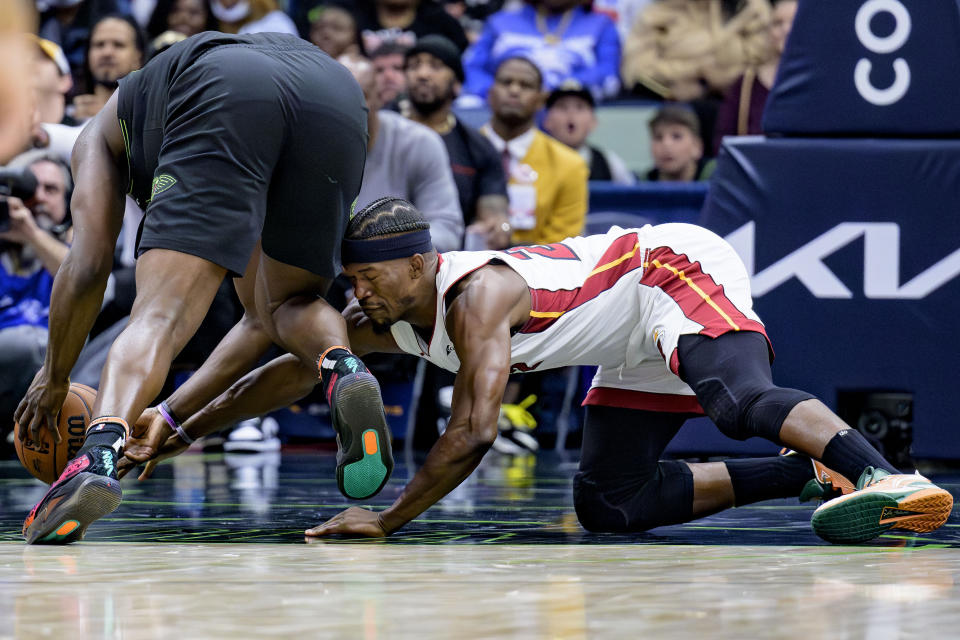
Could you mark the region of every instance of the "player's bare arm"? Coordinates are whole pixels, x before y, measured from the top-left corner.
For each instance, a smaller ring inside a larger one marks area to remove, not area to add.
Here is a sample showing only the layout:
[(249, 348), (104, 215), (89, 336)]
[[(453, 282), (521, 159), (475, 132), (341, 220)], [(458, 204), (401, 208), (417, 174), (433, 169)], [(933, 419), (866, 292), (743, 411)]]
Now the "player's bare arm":
[[(105, 288), (113, 263), (113, 254), (124, 212), (125, 145), (117, 117), (117, 96), (115, 92), (104, 108), (82, 132), (74, 148), (72, 167), (76, 185), (71, 202), (74, 232), (74, 241), (56, 276), (50, 303), (48, 348), (44, 365), (37, 374), (15, 413), (15, 419), (27, 428), (20, 431), (21, 437), (37, 438), (41, 427), (56, 424), (55, 417), (60, 409), (69, 387), (69, 375), (100, 309)], [(60, 440), (55, 428), (50, 428), (53, 438)]]
[(461, 363), (454, 387), (452, 414), (447, 429), (430, 451), (424, 464), (391, 507), (379, 514), (355, 507), (342, 512), (324, 524), (307, 531), (307, 535), (354, 534), (374, 537), (387, 535), (398, 529), (441, 499), (472, 473), (497, 436), (497, 418), (510, 367), (510, 327), (523, 325), (529, 313), (530, 303), (528, 290), (523, 280), (507, 267), (490, 266), (480, 269), (466, 279), (447, 314), (447, 326)]

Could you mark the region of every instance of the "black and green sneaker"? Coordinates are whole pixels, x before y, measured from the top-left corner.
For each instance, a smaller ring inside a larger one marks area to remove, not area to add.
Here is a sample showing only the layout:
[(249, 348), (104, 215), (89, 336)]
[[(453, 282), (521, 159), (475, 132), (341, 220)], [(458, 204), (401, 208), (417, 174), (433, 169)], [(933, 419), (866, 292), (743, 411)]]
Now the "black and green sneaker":
[[(377, 494), (387, 482), (393, 469), (393, 462), (390, 432), (386, 420), (379, 385), (374, 376), (361, 365), (362, 369), (345, 375), (335, 374), (329, 386), (329, 401), (333, 426), (337, 434), (338, 451), (336, 473), (338, 488), (345, 497), (358, 500), (367, 499)], [(348, 356), (359, 362), (356, 356)]]

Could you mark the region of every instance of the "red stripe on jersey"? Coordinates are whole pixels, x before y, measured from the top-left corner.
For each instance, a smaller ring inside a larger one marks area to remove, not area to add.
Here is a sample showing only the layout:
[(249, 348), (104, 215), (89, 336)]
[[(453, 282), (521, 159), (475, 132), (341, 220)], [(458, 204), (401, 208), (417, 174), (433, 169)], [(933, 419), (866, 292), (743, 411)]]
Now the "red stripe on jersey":
[(562, 315), (588, 302), (614, 286), (619, 278), (643, 265), (643, 256), (639, 249), (637, 233), (631, 233), (621, 236), (613, 241), (598, 262), (595, 268), (580, 287), (566, 290), (530, 289), (531, 297), (531, 308), (530, 317), (520, 330), (521, 333), (537, 333), (548, 329)]
[(705, 415), (695, 396), (657, 393), (606, 387), (594, 387), (589, 390), (582, 404), (583, 406), (596, 405), (672, 413), (688, 413)]
[(640, 282), (641, 285), (659, 288), (678, 304), (686, 317), (704, 327), (699, 334), (714, 338), (731, 331), (755, 331), (767, 337), (764, 326), (760, 323), (745, 316), (726, 296), (723, 285), (717, 283), (710, 274), (703, 273), (700, 262), (691, 262), (685, 254), (676, 254), (670, 247), (659, 247), (649, 251), (647, 259), (646, 270)]

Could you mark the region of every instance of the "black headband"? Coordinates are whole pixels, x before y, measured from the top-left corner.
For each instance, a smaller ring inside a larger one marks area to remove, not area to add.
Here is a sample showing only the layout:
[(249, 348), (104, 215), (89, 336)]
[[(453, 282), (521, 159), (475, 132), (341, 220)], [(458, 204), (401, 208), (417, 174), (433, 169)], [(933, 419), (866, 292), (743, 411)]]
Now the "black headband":
[(343, 264), (381, 262), (401, 258), (407, 258), (419, 253), (424, 254), (433, 250), (432, 240), (428, 229), (422, 229), (389, 237), (377, 237), (359, 240), (343, 239), (341, 247), (341, 260)]

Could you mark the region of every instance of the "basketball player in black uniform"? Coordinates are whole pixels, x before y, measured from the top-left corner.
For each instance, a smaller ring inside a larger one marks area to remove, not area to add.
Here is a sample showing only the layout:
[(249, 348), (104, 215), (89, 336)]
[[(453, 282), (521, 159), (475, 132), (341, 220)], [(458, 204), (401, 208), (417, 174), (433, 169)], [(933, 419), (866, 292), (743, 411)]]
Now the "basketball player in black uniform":
[[(252, 367), (273, 341), (319, 371), (339, 436), (338, 485), (347, 497), (366, 498), (380, 490), (393, 467), (378, 383), (349, 348), (342, 316), (321, 299), (339, 269), (339, 247), (352, 204), (359, 190), (367, 145), (366, 107), (359, 87), (346, 69), (307, 42), (281, 34), (229, 35), (210, 32), (180, 42), (122, 81), (118, 90), (82, 134), (72, 155), (76, 186), (72, 202), (75, 241), (56, 279), (51, 300), (48, 356), (15, 414), (23, 433), (36, 437), (45, 426), (57, 437), (53, 427), (69, 386), (68, 376), (98, 312), (110, 271), (127, 191), (146, 209), (138, 244), (137, 295), (128, 325), (111, 347), (84, 447), (26, 519), (23, 532), (28, 542), (65, 543), (80, 539), (89, 523), (116, 509), (122, 497), (115, 471), (129, 428), (161, 390), (172, 360), (198, 328), (224, 275), (233, 275), (246, 315), (210, 356), (219, 366), (207, 367), (206, 382), (224, 388)], [(158, 443), (180, 429), (176, 414), (191, 415), (199, 406), (176, 405), (175, 395), (157, 407), (163, 420), (151, 422), (147, 438)]]

